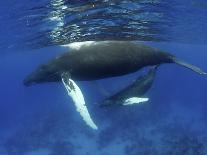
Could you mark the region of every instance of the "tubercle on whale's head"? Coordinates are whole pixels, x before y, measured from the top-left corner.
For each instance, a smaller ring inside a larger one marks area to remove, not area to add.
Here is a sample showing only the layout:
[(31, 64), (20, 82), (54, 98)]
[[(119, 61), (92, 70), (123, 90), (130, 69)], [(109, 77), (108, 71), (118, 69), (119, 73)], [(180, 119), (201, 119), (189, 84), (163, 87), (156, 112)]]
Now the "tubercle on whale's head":
[(61, 77), (58, 71), (57, 73), (55, 69), (50, 67), (46, 65), (42, 65), (38, 67), (35, 71), (30, 74), (23, 80), (23, 84), (26, 86), (30, 86), (37, 83), (52, 82), (60, 81), (61, 79)]

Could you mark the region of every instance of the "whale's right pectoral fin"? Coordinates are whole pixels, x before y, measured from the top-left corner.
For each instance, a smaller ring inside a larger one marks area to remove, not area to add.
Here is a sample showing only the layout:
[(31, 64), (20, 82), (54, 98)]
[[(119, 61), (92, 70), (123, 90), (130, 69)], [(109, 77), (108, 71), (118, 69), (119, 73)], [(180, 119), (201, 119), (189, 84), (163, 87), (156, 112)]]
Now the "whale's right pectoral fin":
[(89, 113), (86, 105), (85, 102), (83, 95), (80, 89), (75, 82), (71, 79), (70, 78), (70, 74), (66, 72), (67, 73), (62, 73), (61, 78), (62, 78), (62, 82), (64, 85), (68, 93), (68, 94), (72, 99), (75, 104), (76, 108), (76, 109), (80, 114), (83, 119), (86, 123), (88, 125), (92, 128), (96, 130), (98, 129), (98, 128), (92, 119)]
[(125, 102), (121, 105), (126, 105), (139, 104), (145, 102), (146, 102), (150, 99), (148, 98), (142, 98), (136, 97), (133, 97), (129, 98), (123, 101)]

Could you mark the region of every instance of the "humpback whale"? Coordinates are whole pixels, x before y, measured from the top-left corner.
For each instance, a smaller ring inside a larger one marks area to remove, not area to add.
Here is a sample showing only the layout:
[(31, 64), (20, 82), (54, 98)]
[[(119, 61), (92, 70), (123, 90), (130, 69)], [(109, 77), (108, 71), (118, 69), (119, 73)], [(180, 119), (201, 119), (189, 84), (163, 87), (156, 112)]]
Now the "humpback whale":
[[(146, 66), (151, 66), (158, 65), (166, 63), (175, 63), (182, 66), (192, 70), (197, 73), (203, 75), (207, 74), (199, 68), (184, 61), (180, 60), (173, 55), (155, 48), (129, 41), (88, 41), (86, 42), (72, 43), (68, 45), (71, 51), (61, 54), (48, 62), (39, 66), (39, 67), (25, 78), (23, 82), (25, 86), (29, 86), (36, 83), (55, 82), (62, 81), (69, 95), (72, 99), (75, 105), (76, 109), (80, 114), (83, 119), (87, 125), (96, 130), (98, 129), (97, 125), (94, 122), (89, 113), (81, 90), (78, 86), (74, 81), (83, 81), (96, 80), (106, 78), (119, 76), (135, 72)], [(136, 103), (145, 102), (149, 99), (145, 98), (133, 97), (135, 96), (143, 94), (150, 88), (151, 84), (148, 80), (146, 87), (140, 87), (145, 84), (141, 82), (134, 83), (136, 85), (132, 85), (127, 89), (119, 94), (121, 96), (125, 99), (123, 105), (127, 105)], [(140, 92), (134, 93), (136, 89), (140, 89)], [(132, 93), (134, 96), (129, 95), (129, 92), (127, 96), (127, 91)], [(125, 97), (131, 97), (126, 99)], [(153, 75), (152, 78), (153, 81)]]
[(145, 45), (139, 44), (129, 41), (98, 41), (96, 42), (90, 42), (86, 44), (81, 43), (81, 46), (76, 46), (76, 44), (71, 44), (71, 48), (70, 52), (64, 53), (49, 61), (48, 63), (40, 65), (38, 68), (24, 79), (24, 85), (28, 86), (35, 83), (56, 82), (61, 81), (61, 74), (65, 72), (70, 74), (71, 79), (76, 80), (86, 81), (91, 80), (95, 80), (123, 75), (135, 72), (139, 70), (144, 67), (148, 66), (159, 65), (165, 63), (175, 63), (190, 69), (199, 74), (207, 74), (199, 68), (184, 61), (180, 60), (173, 55), (155, 48), (150, 47)]
[[(140, 96), (143, 96), (151, 87), (154, 81), (156, 75), (156, 71), (158, 66), (155, 66), (151, 68), (146, 75), (143, 75), (137, 78), (134, 82), (118, 92), (111, 96), (105, 99), (100, 105), (102, 107), (104, 107), (112, 105), (123, 105), (134, 104), (133, 99), (135, 102), (136, 103), (140, 103), (139, 100), (143, 101), (141, 97), (140, 99)], [(149, 100), (148, 99), (148, 98), (144, 98), (144, 102)], [(129, 103), (129, 100), (131, 100), (132, 102)], [(137, 102), (135, 101), (139, 101)]]

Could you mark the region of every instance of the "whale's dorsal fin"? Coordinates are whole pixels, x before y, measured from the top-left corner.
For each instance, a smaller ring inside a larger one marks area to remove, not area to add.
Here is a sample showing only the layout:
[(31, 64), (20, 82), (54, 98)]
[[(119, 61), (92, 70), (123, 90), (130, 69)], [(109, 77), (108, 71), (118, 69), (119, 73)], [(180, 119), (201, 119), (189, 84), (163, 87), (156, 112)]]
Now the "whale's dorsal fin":
[(70, 74), (66, 72), (67, 73), (62, 73), (61, 78), (62, 78), (62, 82), (64, 85), (68, 93), (68, 94), (72, 99), (75, 104), (76, 108), (76, 109), (80, 114), (83, 119), (86, 123), (87, 125), (96, 130), (98, 129), (98, 128), (92, 119), (89, 113), (86, 105), (85, 102), (83, 95), (80, 89), (75, 82), (71, 79), (70, 78)]

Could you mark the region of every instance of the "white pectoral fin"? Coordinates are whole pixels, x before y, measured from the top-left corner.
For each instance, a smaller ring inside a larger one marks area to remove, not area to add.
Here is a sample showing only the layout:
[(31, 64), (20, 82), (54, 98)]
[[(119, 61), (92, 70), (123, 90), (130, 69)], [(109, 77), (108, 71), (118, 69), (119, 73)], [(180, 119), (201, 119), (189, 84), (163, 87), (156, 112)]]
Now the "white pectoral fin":
[(150, 99), (148, 98), (142, 98), (136, 97), (133, 97), (126, 99), (123, 104), (124, 105), (128, 105), (137, 104), (141, 103), (146, 102)]
[(72, 99), (75, 104), (76, 108), (76, 109), (80, 114), (83, 119), (86, 123), (88, 125), (92, 128), (96, 130), (98, 129), (98, 128), (92, 119), (89, 113), (86, 105), (85, 102), (83, 95), (80, 89), (77, 85), (72, 79), (68, 78), (66, 79), (63, 75), (62, 77), (62, 81), (68, 93), (68, 94)]

